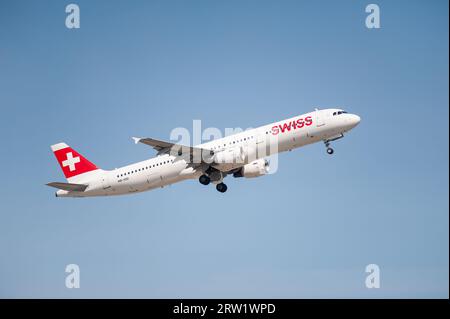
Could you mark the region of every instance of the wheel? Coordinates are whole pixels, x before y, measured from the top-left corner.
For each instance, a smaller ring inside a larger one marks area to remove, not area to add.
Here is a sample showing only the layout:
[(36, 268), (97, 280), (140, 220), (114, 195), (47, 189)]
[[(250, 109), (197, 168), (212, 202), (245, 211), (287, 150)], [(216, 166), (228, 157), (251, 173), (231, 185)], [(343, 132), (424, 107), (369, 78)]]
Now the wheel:
[(331, 155), (332, 154), (334, 153), (334, 150), (331, 148), (327, 148), (327, 153)]
[(210, 179), (207, 175), (201, 175), (199, 178), (199, 182), (203, 185), (207, 185), (209, 184), (211, 180)]
[(226, 184), (222, 183), (220, 183), (216, 185), (217, 192), (218, 191), (222, 193), (225, 193), (227, 191), (227, 187)]

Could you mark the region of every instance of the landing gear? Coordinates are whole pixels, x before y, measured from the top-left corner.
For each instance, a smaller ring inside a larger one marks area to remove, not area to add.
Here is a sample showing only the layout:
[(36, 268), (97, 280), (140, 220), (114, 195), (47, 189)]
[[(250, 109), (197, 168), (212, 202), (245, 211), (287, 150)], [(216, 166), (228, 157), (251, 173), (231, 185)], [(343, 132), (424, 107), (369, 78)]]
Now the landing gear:
[(209, 177), (206, 175), (202, 175), (199, 177), (199, 181), (202, 185), (206, 185), (210, 184), (211, 180), (210, 177)]
[(217, 192), (218, 191), (222, 193), (225, 193), (227, 190), (227, 185), (223, 183), (220, 183), (216, 185)]
[(330, 147), (330, 142), (329, 140), (325, 140), (324, 143), (327, 148), (327, 150), (326, 150), (329, 155), (332, 155), (334, 152), (333, 148)]
[(335, 141), (344, 137), (345, 136), (341, 133), (339, 134), (328, 138), (323, 141), (327, 149), (327, 153), (330, 155), (334, 153), (334, 151), (330, 146), (330, 142)]
[(227, 185), (223, 183), (223, 179), (225, 178), (227, 174), (220, 171), (214, 168), (210, 167), (199, 177), (199, 182), (203, 185), (208, 185), (211, 183), (216, 184), (216, 188), (218, 192), (225, 193), (227, 190)]

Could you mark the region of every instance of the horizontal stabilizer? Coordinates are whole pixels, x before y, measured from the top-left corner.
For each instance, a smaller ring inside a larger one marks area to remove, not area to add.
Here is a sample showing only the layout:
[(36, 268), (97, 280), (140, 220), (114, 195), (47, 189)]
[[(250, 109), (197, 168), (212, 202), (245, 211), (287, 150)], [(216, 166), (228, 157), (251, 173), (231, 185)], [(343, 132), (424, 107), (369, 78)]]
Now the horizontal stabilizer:
[(66, 183), (60, 182), (52, 182), (45, 185), (68, 191), (76, 191), (83, 192), (88, 186), (89, 185), (81, 184)]

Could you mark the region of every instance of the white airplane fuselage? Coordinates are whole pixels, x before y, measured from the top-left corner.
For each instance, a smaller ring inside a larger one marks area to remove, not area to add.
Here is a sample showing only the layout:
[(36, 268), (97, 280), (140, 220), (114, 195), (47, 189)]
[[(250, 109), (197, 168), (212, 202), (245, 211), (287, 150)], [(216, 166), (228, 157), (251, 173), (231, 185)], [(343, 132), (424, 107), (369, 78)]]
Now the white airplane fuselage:
[[(329, 142), (339, 138), (356, 126), (360, 121), (359, 116), (348, 113), (340, 109), (325, 109), (315, 111), (281, 121), (266, 125), (195, 146), (199, 148), (212, 151), (216, 154), (238, 149), (255, 154), (255, 147), (266, 148), (270, 154), (264, 154), (264, 157), (294, 149), (317, 142), (324, 141), (328, 147)], [(190, 165), (189, 161), (170, 154), (162, 154), (150, 159), (112, 170), (96, 169), (67, 179), (72, 183), (88, 185), (84, 191), (60, 190), (56, 192), (56, 197), (86, 197), (119, 195), (142, 192), (162, 187), (188, 179), (196, 179), (205, 174), (205, 164), (198, 167)], [(245, 165), (251, 163), (246, 160), (242, 163), (212, 164), (214, 171), (219, 172), (220, 178), (211, 181), (215, 184), (222, 183), (223, 177), (233, 171), (235, 172)], [(257, 155), (252, 160), (261, 160), (261, 156)], [(274, 148), (270, 145), (274, 140), (276, 144)], [(69, 163), (75, 167), (78, 163)], [(329, 148), (329, 154), (333, 150)]]

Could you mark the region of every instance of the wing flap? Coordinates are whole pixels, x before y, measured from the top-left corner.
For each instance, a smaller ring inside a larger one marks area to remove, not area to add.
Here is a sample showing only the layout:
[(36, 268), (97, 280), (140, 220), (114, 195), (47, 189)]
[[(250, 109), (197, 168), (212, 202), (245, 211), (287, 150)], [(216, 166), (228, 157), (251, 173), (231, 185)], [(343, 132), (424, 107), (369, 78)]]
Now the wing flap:
[(136, 144), (138, 143), (142, 143), (152, 147), (159, 152), (165, 149), (168, 149), (172, 147), (177, 144), (154, 139), (150, 138), (141, 138), (133, 137), (134, 140)]
[(211, 150), (188, 146), (183, 145), (149, 138), (141, 138), (133, 137), (134, 143), (142, 143), (152, 147), (160, 154), (168, 153), (173, 156), (188, 158), (192, 161), (192, 158), (200, 158), (203, 163), (205, 159), (210, 160), (215, 153)]

